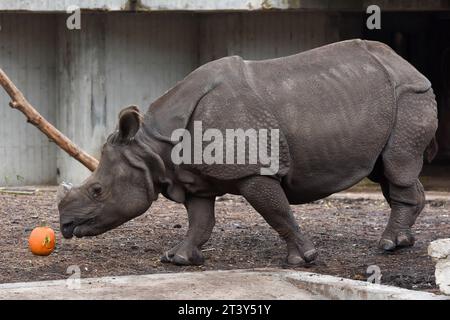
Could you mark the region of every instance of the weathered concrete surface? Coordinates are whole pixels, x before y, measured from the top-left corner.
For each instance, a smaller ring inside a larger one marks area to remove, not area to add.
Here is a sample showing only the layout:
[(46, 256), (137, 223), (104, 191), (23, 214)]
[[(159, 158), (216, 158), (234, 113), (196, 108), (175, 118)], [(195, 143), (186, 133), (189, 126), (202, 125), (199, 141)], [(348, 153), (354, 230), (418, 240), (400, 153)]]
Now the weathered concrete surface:
[[(56, 126), (81, 148), (99, 160), (101, 148), (109, 134), (114, 131), (117, 124), (117, 116), (122, 108), (131, 105), (137, 105), (145, 112), (151, 103), (190, 72), (197, 67), (197, 20), (189, 14), (176, 13), (152, 15), (128, 14), (119, 13), (114, 15), (98, 14), (87, 14), (82, 17), (82, 32), (75, 32), (59, 26), (65, 26), (65, 16), (58, 16), (56, 29), (57, 73), (56, 81), (60, 83), (57, 94), (58, 102)], [(56, 165), (59, 171), (58, 182), (65, 181), (81, 183), (90, 173), (87, 169), (58, 148)], [(35, 135), (43, 135), (37, 131)]]
[[(0, 66), (28, 99), (48, 121), (55, 124), (57, 110), (60, 106), (54, 94), (57, 89), (55, 68), (56, 52), (54, 45), (55, 36), (53, 31), (55, 19), (52, 15), (38, 15), (0, 14)], [(0, 90), (0, 185), (4, 186), (32, 184), (53, 184), (57, 182), (56, 175), (56, 146), (33, 126), (27, 123), (23, 114), (12, 109), (8, 105), (11, 99), (1, 87)]]
[(422, 292), (403, 289), (364, 282), (305, 272), (275, 269), (256, 269), (251, 270), (209, 271), (204, 272), (112, 277), (82, 279), (79, 288), (65, 280), (4, 284), (0, 285), (0, 299), (169, 299), (297, 299), (301, 300), (320, 299), (444, 299), (444, 297)]
[(332, 276), (305, 272), (287, 271), (285, 280), (296, 284), (298, 288), (307, 290), (315, 294), (334, 300), (436, 300), (447, 299), (447, 297), (419, 291), (409, 290), (391, 286), (370, 283), (363, 281), (359, 281)]
[(428, 248), (428, 255), (435, 259), (444, 259), (450, 256), (450, 238), (446, 239), (439, 239), (432, 242), (430, 244)]
[[(362, 192), (358, 191), (343, 191), (329, 196), (330, 199), (337, 199), (360, 200), (385, 200), (381, 192), (382, 191), (366, 191)], [(450, 193), (446, 192), (436, 191), (426, 191), (426, 201), (450, 201)]]
[(450, 295), (450, 239), (438, 239), (438, 240), (431, 242), (428, 248), (428, 253), (433, 259), (433, 260), (437, 261), (435, 273), (436, 283), (438, 285), (441, 292), (447, 295)]
[[(82, 9), (91, 10), (118, 11), (128, 10), (145, 11), (232, 11), (267, 10), (273, 9), (282, 10), (290, 9), (341, 10), (357, 10), (361, 11), (373, 3), (369, 0), (362, 1), (358, 0), (248, 0), (220, 0), (216, 1), (206, 0), (61, 0), (57, 1), (41, 0), (2, 0), (0, 3), (0, 10), (9, 11), (18, 10), (52, 12), (64, 12), (69, 5), (76, 5)], [(376, 3), (383, 10), (443, 10), (448, 9), (449, 5), (446, 1), (433, 0), (422, 0), (400, 1), (380, 0)]]
[(446, 259), (441, 259), (437, 262), (436, 267), (435, 273), (436, 283), (438, 285), (441, 292), (447, 295), (450, 295), (450, 259), (448, 258)]
[(228, 10), (249, 10), (274, 9), (284, 9), (304, 7), (308, 8), (320, 6), (321, 7), (329, 7), (329, 1), (315, 1), (316, 5), (311, 1), (301, 1), (307, 3), (301, 6), (300, 1), (272, 0), (222, 0), (218, 1), (204, 0), (139, 0), (135, 1), (131, 0), (69, 0), (59, 1), (37, 0), (13, 0), (9, 1), (5, 0), (0, 2), (0, 10), (21, 10), (44, 11), (65, 11), (69, 5), (76, 5), (83, 9), (92, 10), (99, 10), (116, 11), (127, 10), (150, 11), (167, 11), (172, 10), (195, 11)]

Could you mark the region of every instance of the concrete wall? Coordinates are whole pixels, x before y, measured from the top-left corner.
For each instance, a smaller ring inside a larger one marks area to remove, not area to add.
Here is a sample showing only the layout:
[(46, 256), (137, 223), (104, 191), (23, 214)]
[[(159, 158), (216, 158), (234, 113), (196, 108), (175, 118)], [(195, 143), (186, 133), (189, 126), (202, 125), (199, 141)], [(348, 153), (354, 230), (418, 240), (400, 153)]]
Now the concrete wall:
[(377, 0), (376, 3), (372, 0), (56, 0), (0, 0), (0, 11), (16, 11), (20, 10), (46, 12), (65, 12), (66, 8), (71, 5), (76, 5), (85, 10), (119, 11), (134, 10), (146, 12), (167, 11), (231, 11), (242, 10), (249, 11), (297, 9), (304, 10), (353, 10), (362, 11), (370, 5), (375, 4), (380, 6), (383, 11), (390, 10), (448, 10), (450, 6), (449, 2), (444, 0)]
[(268, 12), (264, 13), (249, 13), (213, 14), (203, 15), (200, 24), (200, 35), (199, 52), (201, 64), (224, 56), (237, 55), (250, 60), (258, 60), (289, 55), (293, 54), (339, 40), (338, 14), (318, 12), (308, 12), (300, 13), (296, 12), (282, 13)]
[[(199, 65), (221, 57), (236, 54), (248, 59), (264, 59), (292, 54), (339, 40), (341, 36), (339, 30), (340, 15), (335, 13), (311, 12), (297, 13), (240, 13), (195, 15), (189, 14), (117, 14), (111, 15), (95, 14), (83, 19), (83, 32), (75, 32), (64, 29), (59, 33), (60, 63), (59, 73), (62, 77), (60, 94), (61, 108), (59, 118), (59, 127), (76, 143), (95, 156), (99, 156), (99, 148), (116, 125), (117, 115), (120, 109), (130, 104), (137, 104), (144, 111), (150, 103)], [(58, 180), (79, 182), (86, 177), (89, 172), (77, 162), (70, 158), (63, 151), (58, 151), (58, 167), (61, 173)], [(360, 30), (356, 23), (354, 30)], [(360, 36), (356, 31), (353, 36)], [(71, 90), (66, 90), (69, 83)]]
[[(39, 110), (45, 118), (54, 123), (56, 119), (56, 99), (55, 48), (54, 15), (44, 15), (0, 14), (0, 66), (25, 95), (32, 104), (39, 107)], [(56, 149), (43, 134), (38, 133), (34, 127), (26, 123), (25, 118), (22, 114), (9, 108), (8, 104), (10, 100), (9, 96), (0, 88), (0, 185), (33, 184), (42, 183), (47, 184), (56, 183)]]
[[(358, 32), (341, 34), (341, 15), (336, 13), (314, 12), (260, 12), (256, 13), (202, 14), (178, 13), (156, 13), (148, 14), (126, 13), (94, 13), (82, 15), (82, 29), (78, 31), (65, 29), (65, 15), (46, 15), (30, 14), (9, 16), (5, 18), (0, 36), (8, 40), (0, 43), (0, 64), (37, 108), (64, 133), (83, 149), (97, 157), (101, 146), (110, 132), (114, 130), (119, 110), (127, 105), (135, 104), (146, 110), (149, 104), (200, 64), (225, 56), (237, 54), (247, 59), (264, 59), (292, 54), (344, 38), (360, 36)], [(0, 176), (13, 176), (17, 173), (24, 177), (22, 181), (13, 180), (12, 184), (50, 183), (60, 181), (80, 182), (89, 174), (87, 170), (60, 150), (49, 144), (41, 133), (31, 126), (26, 124), (21, 114), (6, 107), (8, 100), (1, 91), (0, 130), (0, 159), (7, 162), (0, 165)], [(359, 20), (346, 19), (345, 30), (359, 30)], [(20, 131), (20, 135), (2, 134), (13, 131)]]
[[(194, 16), (187, 14), (158, 14), (146, 15), (132, 13), (108, 15), (102, 14), (83, 15), (82, 31), (70, 31), (64, 28), (58, 28), (58, 56), (59, 94), (60, 108), (58, 116), (58, 127), (71, 139), (89, 153), (98, 158), (101, 146), (116, 126), (118, 113), (123, 107), (133, 104), (145, 111), (152, 102), (185, 76), (198, 65), (197, 54), (197, 25)], [(79, 182), (90, 172), (59, 149), (58, 154), (59, 180)], [(63, 16), (58, 23), (64, 23)]]

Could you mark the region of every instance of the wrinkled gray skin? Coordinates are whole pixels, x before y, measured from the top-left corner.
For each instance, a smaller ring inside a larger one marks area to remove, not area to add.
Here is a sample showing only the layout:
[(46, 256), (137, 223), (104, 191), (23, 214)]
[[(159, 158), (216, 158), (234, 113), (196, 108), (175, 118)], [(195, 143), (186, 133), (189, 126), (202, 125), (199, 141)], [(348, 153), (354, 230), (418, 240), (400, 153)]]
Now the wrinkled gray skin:
[[(411, 228), (424, 205), (424, 190), (418, 179), (425, 150), (431, 158), (436, 150), (432, 142), (437, 127), (436, 104), (429, 81), (388, 47), (378, 42), (352, 40), (329, 45), (288, 57), (263, 61), (245, 61), (235, 56), (214, 61), (197, 69), (151, 105), (144, 117), (135, 106), (127, 108), (120, 113), (118, 130), (111, 134), (104, 146), (98, 168), (81, 186), (71, 189), (59, 203), (61, 230), (65, 238), (98, 235), (144, 213), (161, 192), (167, 198), (185, 205), (190, 220), (186, 239), (163, 255), (162, 261), (183, 265), (203, 263), (201, 247), (209, 238), (215, 223), (214, 212), (215, 197), (227, 193), (242, 195), (287, 242), (287, 262), (294, 265), (314, 260), (317, 254), (312, 243), (300, 229), (289, 205), (306, 203), (345, 189), (367, 177), (381, 184), (383, 193), (391, 208), (391, 216), (379, 243), (380, 248), (387, 250), (413, 245), (414, 239)], [(173, 165), (170, 154), (173, 144), (170, 140), (171, 132), (178, 128), (191, 129), (195, 120), (203, 120), (203, 130), (209, 128), (280, 129), (280, 171), (274, 176), (260, 176), (261, 165)]]

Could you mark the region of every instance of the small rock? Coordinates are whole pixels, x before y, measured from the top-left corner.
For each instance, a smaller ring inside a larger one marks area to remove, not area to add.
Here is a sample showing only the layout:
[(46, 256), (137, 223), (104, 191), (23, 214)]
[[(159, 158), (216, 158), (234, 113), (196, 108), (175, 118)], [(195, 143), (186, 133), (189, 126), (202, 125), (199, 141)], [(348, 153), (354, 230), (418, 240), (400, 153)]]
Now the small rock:
[(131, 245), (133, 246), (129, 247), (133, 250), (135, 250), (139, 249), (139, 246), (135, 245)]
[(436, 283), (438, 285), (441, 292), (447, 295), (450, 295), (450, 260), (448, 259), (442, 259), (437, 262), (436, 267), (435, 273)]
[(439, 239), (430, 243), (428, 247), (428, 255), (435, 259), (443, 259), (449, 256), (450, 256), (450, 239)]
[(182, 227), (182, 225), (180, 224), (176, 224), (172, 227), (174, 228), (178, 228), (177, 229)]
[(436, 268), (435, 273), (435, 281), (439, 288), (441, 292), (447, 295), (450, 295), (450, 239), (439, 239), (430, 243), (428, 249), (428, 253), (435, 261), (437, 260)]

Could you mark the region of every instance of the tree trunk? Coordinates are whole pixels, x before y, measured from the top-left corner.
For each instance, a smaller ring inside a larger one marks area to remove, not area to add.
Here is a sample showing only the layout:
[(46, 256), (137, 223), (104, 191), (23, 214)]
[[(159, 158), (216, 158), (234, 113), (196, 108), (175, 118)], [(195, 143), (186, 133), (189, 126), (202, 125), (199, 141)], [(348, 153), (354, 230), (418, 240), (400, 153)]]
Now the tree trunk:
[(98, 160), (88, 154), (82, 150), (75, 144), (39, 114), (33, 106), (26, 100), (24, 96), (11, 81), (1, 68), (0, 71), (0, 84), (5, 90), (11, 98), (10, 106), (13, 108), (18, 110), (26, 116), (28, 122), (35, 126), (67, 153), (88, 168), (89, 170), (94, 171), (98, 164)]

